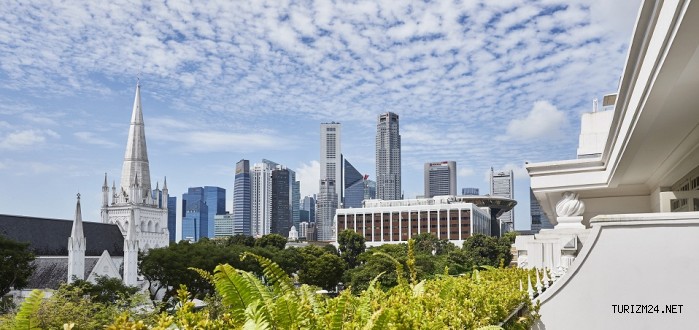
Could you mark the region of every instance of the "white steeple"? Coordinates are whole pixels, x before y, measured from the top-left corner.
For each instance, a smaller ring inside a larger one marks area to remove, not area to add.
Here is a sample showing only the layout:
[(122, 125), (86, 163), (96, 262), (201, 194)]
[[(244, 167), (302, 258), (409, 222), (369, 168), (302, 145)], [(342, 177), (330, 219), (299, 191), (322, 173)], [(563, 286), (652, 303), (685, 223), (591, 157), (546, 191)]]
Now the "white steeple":
[(77, 201), (74, 222), (72, 228), (71, 235), (68, 239), (68, 283), (72, 283), (74, 278), (80, 279), (84, 279), (85, 266), (85, 262), (86, 240), (84, 236), (81, 212), (80, 199), (80, 194), (77, 194)]
[(138, 238), (135, 225), (136, 219), (134, 210), (131, 208), (131, 216), (129, 220), (127, 232), (124, 242), (124, 270), (123, 281), (125, 285), (133, 286), (137, 284), (138, 249), (139, 250)]
[[(140, 91), (140, 84), (137, 83), (134, 103), (126, 149), (122, 170), (121, 181), (121, 187), (126, 190), (130, 187), (136, 177), (140, 178), (138, 182), (140, 190), (146, 191), (150, 191), (151, 187), (150, 180), (149, 164), (148, 160), (144, 125), (141, 102)], [(147, 194), (143, 193), (141, 195), (145, 196)]]

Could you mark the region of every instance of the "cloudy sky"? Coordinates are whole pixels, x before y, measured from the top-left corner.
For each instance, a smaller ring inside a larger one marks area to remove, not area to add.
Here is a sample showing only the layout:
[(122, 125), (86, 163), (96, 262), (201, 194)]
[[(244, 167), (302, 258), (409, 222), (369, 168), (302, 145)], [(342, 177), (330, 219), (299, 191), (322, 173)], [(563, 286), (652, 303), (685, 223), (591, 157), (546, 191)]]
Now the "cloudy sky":
[(166, 175), (171, 194), (179, 197), (190, 186), (214, 185), (226, 188), (231, 206), (235, 163), (243, 157), (257, 163), (264, 157), (297, 170), (303, 195), (318, 192), (319, 122), (342, 122), (342, 153), (360, 171), (374, 177), (374, 144), (377, 115), (388, 110), (399, 114), (402, 139), (403, 189), (407, 198), (422, 194), (424, 162), (457, 160), (459, 187), (477, 187), (488, 194), (487, 173), (491, 167), (516, 171), (517, 229), (529, 228), (529, 182), (523, 163), (575, 158), (581, 113), (591, 110), (592, 99), (617, 90), (639, 4), (639, 0), (543, 1), (280, 1), (85, 1), (7, 1), (0, 6), (0, 213), (72, 219), (77, 191), (83, 195), (83, 213), (87, 220), (98, 221), (104, 172), (118, 183), (137, 77), (141, 76), (142, 96), (152, 180), (161, 182)]

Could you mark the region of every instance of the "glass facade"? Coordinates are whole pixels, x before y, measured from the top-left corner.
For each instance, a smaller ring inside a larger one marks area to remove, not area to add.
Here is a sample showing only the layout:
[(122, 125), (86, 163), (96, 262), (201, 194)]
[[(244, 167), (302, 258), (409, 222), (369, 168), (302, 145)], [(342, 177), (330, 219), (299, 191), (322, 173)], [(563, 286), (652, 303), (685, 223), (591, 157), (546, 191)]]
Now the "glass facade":
[(251, 210), (252, 206), (251, 195), (251, 188), (250, 165), (249, 160), (241, 160), (236, 165), (236, 170), (234, 186), (233, 211), (234, 226), (237, 233), (241, 233), (245, 235), (252, 235), (251, 228)]
[(170, 197), (169, 196), (167, 201), (168, 213), (168, 223), (167, 221), (169, 236), (169, 242), (176, 242), (176, 209), (177, 199), (174, 195)]
[(278, 234), (284, 237), (288, 237), (290, 228), (292, 227), (290, 195), (290, 179), (291, 177), (288, 169), (282, 169), (278, 167), (278, 168), (272, 171), (272, 192), (271, 201), (272, 205), (271, 210), (271, 216), (270, 233)]
[(189, 188), (187, 193), (183, 194), (182, 199), (183, 210), (182, 229), (182, 239), (197, 241), (202, 237), (208, 237), (213, 238), (215, 234), (215, 215), (220, 214), (225, 214), (225, 189), (217, 187), (206, 186), (204, 187), (195, 187)]

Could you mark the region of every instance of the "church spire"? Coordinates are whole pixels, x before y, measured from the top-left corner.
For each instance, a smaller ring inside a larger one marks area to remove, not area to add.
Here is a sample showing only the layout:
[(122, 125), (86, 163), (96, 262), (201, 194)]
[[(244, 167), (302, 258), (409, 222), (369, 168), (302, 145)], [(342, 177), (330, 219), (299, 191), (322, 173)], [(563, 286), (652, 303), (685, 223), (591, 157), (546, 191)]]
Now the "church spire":
[(75, 216), (72, 228), (71, 235), (68, 239), (68, 266), (67, 279), (68, 283), (72, 283), (76, 279), (84, 279), (84, 270), (85, 266), (84, 262), (86, 247), (86, 239), (83, 232), (83, 227), (80, 202), (80, 195), (78, 192), (76, 207)]
[(71, 233), (71, 237), (76, 238), (84, 238), (82, 221), (80, 201), (80, 195), (78, 192), (77, 196), (77, 200), (74, 220)]
[(121, 178), (121, 187), (126, 190), (130, 187), (136, 177), (138, 177), (138, 184), (140, 189), (147, 192), (151, 189), (149, 168), (149, 164), (147, 154), (146, 140), (141, 102), (140, 89), (140, 82), (136, 87), (135, 97), (127, 143)]

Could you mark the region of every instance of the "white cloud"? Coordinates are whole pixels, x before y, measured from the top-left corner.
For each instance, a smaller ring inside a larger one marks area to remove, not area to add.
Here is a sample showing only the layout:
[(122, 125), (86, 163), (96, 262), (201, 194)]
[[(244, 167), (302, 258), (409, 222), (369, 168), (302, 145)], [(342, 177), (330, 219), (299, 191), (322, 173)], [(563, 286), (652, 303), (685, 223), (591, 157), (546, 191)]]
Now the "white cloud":
[(320, 176), (320, 164), (317, 160), (313, 160), (308, 163), (302, 163), (296, 170), (296, 177), (299, 182), (300, 180), (301, 195), (302, 197), (318, 193)]
[(57, 133), (51, 130), (44, 130), (30, 129), (28, 130), (17, 131), (8, 134), (0, 140), (0, 149), (17, 150), (43, 144), (47, 139), (47, 137), (54, 138), (60, 137)]
[(118, 147), (118, 144), (108, 140), (98, 137), (94, 133), (90, 132), (77, 132), (73, 134), (81, 141), (85, 143), (101, 146), (105, 147), (112, 148)]
[(474, 174), (474, 172), (473, 168), (467, 167), (459, 167), (457, 171), (457, 176), (460, 177), (468, 177)]
[(529, 140), (536, 140), (546, 138), (553, 138), (561, 136), (567, 125), (567, 121), (565, 113), (559, 110), (549, 102), (545, 101), (536, 101), (530, 111), (525, 118), (514, 119), (508, 124), (507, 131), (507, 138), (514, 140), (518, 140), (522, 139)]

